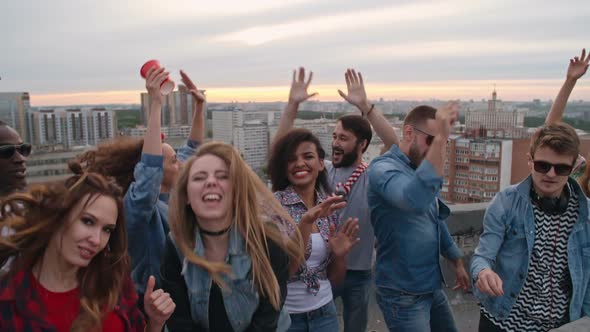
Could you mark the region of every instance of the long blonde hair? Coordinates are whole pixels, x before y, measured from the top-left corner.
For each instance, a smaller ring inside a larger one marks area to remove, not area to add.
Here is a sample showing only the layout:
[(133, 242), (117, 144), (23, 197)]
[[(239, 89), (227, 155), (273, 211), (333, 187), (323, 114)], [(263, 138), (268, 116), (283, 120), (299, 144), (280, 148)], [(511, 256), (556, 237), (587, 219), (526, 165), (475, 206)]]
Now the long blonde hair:
[(267, 240), (271, 240), (283, 249), (290, 258), (291, 264), (299, 264), (303, 259), (303, 249), (301, 235), (298, 231), (295, 236), (290, 238), (286, 237), (272, 221), (280, 218), (283, 222), (294, 223), (292, 219), (275, 198), (271, 192), (243, 160), (235, 149), (230, 145), (219, 142), (210, 142), (201, 146), (194, 157), (187, 161), (180, 174), (169, 204), (169, 221), (172, 235), (177, 245), (188, 261), (208, 271), (212, 279), (219, 285), (223, 286), (222, 273), (229, 275), (231, 269), (226, 263), (210, 262), (194, 253), (196, 231), (198, 227), (197, 221), (188, 200), (187, 187), (190, 169), (195, 160), (204, 155), (213, 155), (223, 160), (229, 168), (229, 176), (232, 186), (232, 198), (231, 216), (238, 230), (245, 240), (246, 248), (252, 262), (252, 277), (254, 285), (260, 294), (267, 297), (272, 305), (278, 310), (280, 306), (280, 290), (277, 280), (270, 263)]

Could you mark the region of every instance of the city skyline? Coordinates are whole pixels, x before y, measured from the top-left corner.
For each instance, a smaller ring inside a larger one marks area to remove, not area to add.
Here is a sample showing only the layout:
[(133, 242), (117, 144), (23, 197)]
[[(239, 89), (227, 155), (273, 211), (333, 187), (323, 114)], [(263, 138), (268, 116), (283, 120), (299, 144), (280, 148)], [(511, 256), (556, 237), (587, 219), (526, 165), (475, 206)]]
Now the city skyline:
[[(198, 3), (188, 0), (172, 0), (168, 2), (131, 0), (122, 5), (119, 1), (85, 2), (58, 0), (47, 3), (25, 0), (17, 2), (3, 2), (0, 7), (4, 17), (0, 26), (7, 33), (3, 42), (3, 66), (0, 70), (0, 91), (29, 91), (32, 106), (82, 104), (137, 103), (137, 94), (145, 88), (138, 72), (142, 63), (151, 58), (159, 59), (172, 73), (172, 79), (179, 83), (178, 70), (182, 68), (208, 93), (210, 102), (278, 101), (287, 99), (292, 70), (301, 65), (315, 72), (311, 89), (320, 93), (319, 101), (339, 100), (336, 89), (345, 87), (343, 74), (347, 67), (355, 67), (364, 74), (370, 99), (479, 99), (487, 97), (495, 84), (506, 100), (552, 99), (563, 81), (569, 58), (578, 55), (587, 42), (586, 27), (590, 9), (583, 1), (555, 2), (442, 0), (397, 1), (371, 0), (360, 2), (351, 0), (331, 1), (292, 0), (285, 2), (254, 0), (247, 2), (232, 0)], [(581, 79), (571, 98), (590, 100), (590, 81), (586, 77)], [(22, 25), (23, 13), (30, 18)]]

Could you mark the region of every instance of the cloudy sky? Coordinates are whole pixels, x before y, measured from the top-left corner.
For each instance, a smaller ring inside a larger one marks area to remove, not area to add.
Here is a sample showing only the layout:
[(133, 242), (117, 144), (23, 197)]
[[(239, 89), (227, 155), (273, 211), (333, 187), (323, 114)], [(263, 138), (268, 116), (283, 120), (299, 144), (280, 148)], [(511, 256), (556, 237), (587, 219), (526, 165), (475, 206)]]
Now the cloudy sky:
[[(402, 99), (455, 98), (487, 98), (495, 83), (501, 98), (507, 100), (549, 99), (555, 95), (564, 77), (569, 58), (579, 54), (583, 47), (590, 48), (590, 4), (586, 1), (508, 0), (339, 0), (217, 0), (213, 1), (191, 0), (58, 0), (44, 1), (21, 0), (0, 2), (0, 91), (30, 91), (33, 105), (122, 102), (139, 104), (139, 92), (145, 88), (138, 69), (148, 59), (157, 58), (172, 72), (172, 80), (179, 80), (178, 70), (182, 68), (207, 92), (209, 101), (268, 101), (286, 100), (293, 67), (304, 66), (314, 71), (313, 90), (320, 93), (319, 100), (339, 100), (336, 89), (344, 87), (343, 73), (347, 67), (354, 67), (364, 73), (370, 98)], [(590, 100), (590, 73), (578, 83), (572, 98)]]

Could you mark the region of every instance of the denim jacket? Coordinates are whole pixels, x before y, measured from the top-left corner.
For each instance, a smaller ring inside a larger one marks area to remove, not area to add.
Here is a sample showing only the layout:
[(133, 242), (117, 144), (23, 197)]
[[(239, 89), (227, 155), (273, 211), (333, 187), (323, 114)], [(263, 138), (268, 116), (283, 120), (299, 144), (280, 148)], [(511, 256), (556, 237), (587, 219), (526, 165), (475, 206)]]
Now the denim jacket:
[[(223, 275), (223, 280), (229, 289), (221, 288), (223, 301), (230, 324), (235, 332), (242, 332), (249, 328), (253, 316), (258, 308), (261, 299), (253, 284), (251, 277), (251, 270), (252, 264), (251, 259), (246, 249), (245, 240), (236, 227), (231, 226), (229, 236), (228, 251), (226, 262), (231, 266), (233, 279)], [(209, 325), (209, 304), (211, 285), (212, 281), (207, 271), (187, 261), (174, 241), (173, 236), (170, 237), (182, 262), (182, 275), (187, 288), (191, 316), (193, 321), (208, 329)], [(286, 331), (290, 325), (290, 319), (285, 308), (279, 313), (277, 331)], [(203, 242), (200, 233), (197, 229), (194, 252), (199, 256), (205, 257)]]
[[(535, 238), (535, 225), (533, 207), (530, 196), (532, 181), (530, 175), (527, 179), (498, 193), (489, 205), (484, 215), (483, 228), (479, 243), (472, 260), (470, 271), (474, 284), (481, 270), (489, 268), (499, 275), (503, 284), (504, 295), (500, 297), (494, 297), (484, 294), (474, 287), (474, 293), (486, 310), (499, 320), (503, 320), (507, 318), (528, 275), (528, 269)], [(573, 289), (569, 309), (569, 317), (571, 321), (590, 315), (590, 254), (590, 228), (588, 200), (575, 180), (569, 179), (569, 183), (579, 197), (579, 217), (571, 232), (568, 242), (568, 266)]]
[[(160, 265), (161, 257), (165, 247), (166, 237), (169, 231), (168, 218), (168, 202), (169, 194), (160, 194), (160, 188), (163, 177), (163, 155), (143, 154), (134, 171), (134, 179), (124, 196), (124, 208), (127, 227), (129, 252), (132, 264), (132, 277), (136, 290), (141, 298), (144, 292), (149, 276), (154, 275), (159, 286)], [(188, 139), (186, 144), (179, 148), (176, 156), (182, 163), (194, 155), (199, 143)]]
[(368, 169), (369, 181), (368, 197), (372, 223), (377, 241), (376, 286), (416, 294), (431, 293), (441, 288), (443, 281), (442, 269), (440, 265), (440, 255), (452, 260), (460, 258), (462, 254), (454, 242), (444, 221), (450, 215), (450, 210), (439, 198), (439, 193), (442, 183), (442, 179), (429, 161), (425, 160), (415, 170), (411, 165), (409, 158), (395, 145), (383, 155), (374, 159)]

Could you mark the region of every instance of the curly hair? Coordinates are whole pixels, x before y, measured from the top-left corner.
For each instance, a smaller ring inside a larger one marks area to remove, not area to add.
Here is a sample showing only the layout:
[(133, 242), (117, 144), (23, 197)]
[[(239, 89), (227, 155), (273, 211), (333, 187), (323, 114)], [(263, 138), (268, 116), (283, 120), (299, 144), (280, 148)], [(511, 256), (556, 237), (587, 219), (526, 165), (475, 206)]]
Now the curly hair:
[(127, 191), (130, 185), (134, 180), (133, 172), (136, 164), (140, 161), (143, 145), (143, 139), (131, 138), (120, 138), (113, 142), (99, 145), (95, 150), (88, 151), (80, 155), (75, 162), (81, 164), (85, 171), (97, 173), (114, 178), (118, 185), (122, 188), (124, 193)]
[[(287, 168), (289, 160), (301, 143), (306, 142), (312, 142), (316, 147), (319, 158), (323, 160), (326, 154), (318, 138), (310, 130), (299, 128), (290, 130), (279, 138), (272, 146), (267, 168), (272, 185), (272, 191), (281, 191), (288, 187), (290, 183), (287, 176)], [(328, 176), (325, 169), (319, 173), (315, 186), (315, 189), (327, 194), (333, 192), (328, 182)]]
[(83, 209), (100, 196), (111, 197), (116, 203), (118, 211), (117, 223), (109, 238), (108, 249), (97, 253), (86, 267), (80, 268), (76, 274), (80, 291), (81, 311), (72, 324), (71, 331), (84, 331), (100, 329), (105, 314), (113, 310), (119, 299), (125, 283), (130, 273), (130, 260), (127, 253), (127, 233), (124, 218), (121, 188), (97, 173), (83, 173), (80, 164), (70, 163), (70, 170), (75, 174), (64, 181), (29, 186), (26, 192), (9, 195), (0, 202), (0, 209), (3, 213), (0, 217), (3, 227), (10, 229), (12, 234), (6, 237), (0, 237), (0, 263), (6, 263), (11, 256), (16, 258), (1, 279), (6, 280), (20, 271), (31, 271), (36, 264), (41, 262), (50, 240), (65, 228), (71, 227), (73, 221), (72, 213), (82, 203)]

